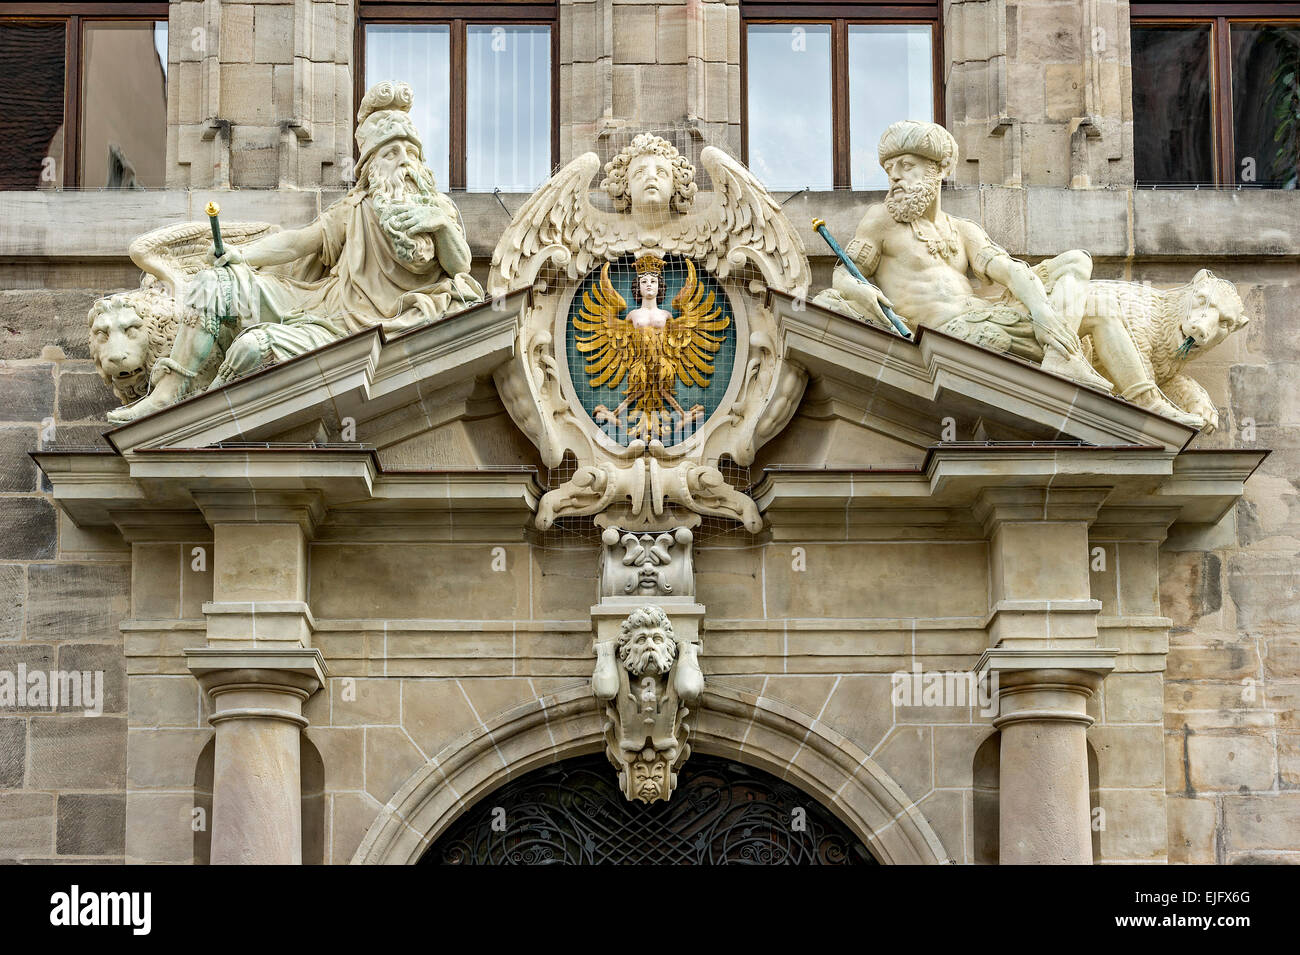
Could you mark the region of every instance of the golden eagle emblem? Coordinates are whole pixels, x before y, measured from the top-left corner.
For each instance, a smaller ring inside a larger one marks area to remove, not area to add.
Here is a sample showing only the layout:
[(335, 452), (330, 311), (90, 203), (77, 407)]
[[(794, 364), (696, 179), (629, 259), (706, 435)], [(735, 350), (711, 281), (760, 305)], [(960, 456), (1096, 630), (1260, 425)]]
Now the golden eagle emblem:
[(613, 411), (600, 404), (592, 411), (596, 422), (624, 429), (626, 411), (629, 437), (674, 444), (673, 433), (699, 423), (705, 411), (699, 404), (686, 411), (675, 397), (676, 382), (707, 388), (715, 371), (712, 359), (725, 340), (730, 319), (715, 302), (715, 295), (698, 281), (693, 263), (686, 258), (687, 278), (668, 310), (661, 308), (663, 259), (649, 254), (635, 261), (640, 305), (623, 316), (627, 303), (609, 280), (609, 263), (604, 264), (599, 281), (584, 294), (580, 312), (572, 318), (577, 350), (585, 356), (590, 387), (616, 387), (625, 382), (622, 401)]

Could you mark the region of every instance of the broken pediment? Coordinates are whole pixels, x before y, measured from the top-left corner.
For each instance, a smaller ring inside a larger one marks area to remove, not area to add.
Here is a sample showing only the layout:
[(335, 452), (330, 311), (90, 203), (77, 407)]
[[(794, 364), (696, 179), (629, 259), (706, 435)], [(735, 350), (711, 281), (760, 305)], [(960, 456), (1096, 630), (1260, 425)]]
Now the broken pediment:
[(774, 291), (771, 298), (785, 332), (785, 356), (808, 370), (809, 383), (792, 423), (764, 451), (762, 462), (830, 467), (916, 467), (932, 446), (957, 442), (1074, 442), (1088, 445), (1157, 447), (1176, 454), (1197, 434), (1194, 429), (1015, 358), (996, 353), (929, 328), (920, 328), (911, 342), (882, 329)]

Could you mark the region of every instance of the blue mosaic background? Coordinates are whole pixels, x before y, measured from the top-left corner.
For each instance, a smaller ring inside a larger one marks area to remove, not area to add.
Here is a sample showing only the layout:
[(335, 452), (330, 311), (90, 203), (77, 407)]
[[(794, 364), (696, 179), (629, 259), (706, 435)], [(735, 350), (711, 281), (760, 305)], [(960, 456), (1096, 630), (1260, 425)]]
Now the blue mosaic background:
[[(674, 396), (687, 411), (698, 404), (706, 410), (699, 425), (688, 427), (679, 440), (685, 440), (715, 412), (727, 390), (734, 367), (736, 347), (736, 323), (726, 293), (716, 279), (696, 264), (696, 278), (699, 283), (714, 294), (714, 304), (730, 319), (722, 346), (711, 358), (715, 369), (707, 389), (695, 385), (685, 386), (676, 378)], [(580, 333), (574, 327), (572, 319), (580, 313), (584, 296), (600, 279), (603, 263), (585, 276), (572, 301), (566, 326), (565, 349), (571, 379), (581, 404), (590, 417), (599, 404), (612, 410), (622, 403), (626, 377), (615, 387), (604, 386), (593, 389), (585, 369), (588, 358), (575, 348), (575, 337)], [(628, 304), (620, 318), (625, 318), (627, 311), (637, 307), (635, 257), (628, 255), (610, 265), (610, 282)], [(679, 314), (670, 304), (687, 279), (685, 260), (676, 255), (667, 255), (662, 279), (666, 289), (659, 306)], [(610, 423), (604, 423), (600, 429), (623, 447), (629, 443), (629, 436)]]

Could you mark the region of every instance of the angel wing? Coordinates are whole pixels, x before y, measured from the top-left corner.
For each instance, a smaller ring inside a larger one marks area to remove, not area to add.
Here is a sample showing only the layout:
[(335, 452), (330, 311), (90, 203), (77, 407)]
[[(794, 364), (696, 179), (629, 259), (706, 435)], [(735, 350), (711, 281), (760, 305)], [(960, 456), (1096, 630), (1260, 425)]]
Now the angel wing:
[(673, 310), (679, 313), (665, 325), (665, 357), (683, 385), (707, 387), (715, 370), (711, 360), (725, 340), (725, 331), (731, 321), (715, 303), (715, 294), (698, 282), (694, 264), (687, 258), (687, 279), (672, 302)]
[[(203, 222), (185, 222), (153, 230), (135, 239), (127, 249), (131, 259), (146, 275), (162, 281), (170, 288), (177, 301), (183, 301), (183, 286), (188, 278), (209, 265), (204, 257), (214, 248), (210, 224)], [(223, 243), (227, 246), (237, 246), (279, 231), (279, 226), (259, 222), (245, 223), (221, 223)]]
[(575, 335), (575, 348), (589, 359), (585, 371), (590, 376), (589, 383), (592, 388), (604, 386), (617, 387), (641, 360), (634, 342), (635, 333), (631, 323), (620, 318), (627, 303), (609, 280), (609, 262), (601, 270), (600, 281), (584, 294), (581, 308), (573, 320), (575, 330), (581, 334)]
[(704, 147), (700, 158), (713, 183), (713, 201), (704, 209), (692, 212), (672, 225), (663, 243), (663, 248), (699, 260), (710, 272), (725, 278), (733, 267), (748, 259), (758, 267), (769, 285), (796, 295), (806, 294), (811, 281), (811, 273), (802, 241), (794, 227), (765, 188), (744, 165), (718, 147)]
[(601, 168), (600, 158), (589, 151), (575, 159), (554, 175), (525, 202), (503, 233), (494, 251), (488, 282), (488, 293), (494, 296), (533, 282), (543, 265), (553, 258), (558, 265), (566, 266), (569, 277), (576, 278), (587, 273), (597, 261), (604, 259), (611, 245), (632, 235), (632, 227), (628, 217), (597, 209), (588, 198), (593, 178)]

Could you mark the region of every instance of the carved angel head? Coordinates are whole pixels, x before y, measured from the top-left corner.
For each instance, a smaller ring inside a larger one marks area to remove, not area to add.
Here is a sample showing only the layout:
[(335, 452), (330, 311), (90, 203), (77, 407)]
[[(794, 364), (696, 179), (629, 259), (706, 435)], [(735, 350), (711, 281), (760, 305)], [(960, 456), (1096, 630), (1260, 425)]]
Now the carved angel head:
[(662, 211), (689, 212), (698, 188), (695, 179), (695, 167), (664, 138), (640, 133), (605, 166), (606, 177), (600, 187), (610, 196), (616, 210), (633, 213)]

